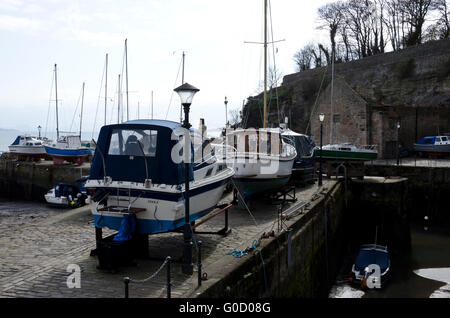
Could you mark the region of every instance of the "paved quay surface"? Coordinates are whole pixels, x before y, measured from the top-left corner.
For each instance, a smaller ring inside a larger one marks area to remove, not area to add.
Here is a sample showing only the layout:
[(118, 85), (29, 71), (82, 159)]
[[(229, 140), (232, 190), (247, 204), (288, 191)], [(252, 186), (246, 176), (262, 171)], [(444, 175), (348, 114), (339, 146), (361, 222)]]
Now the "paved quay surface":
[[(90, 256), (90, 251), (95, 248), (95, 228), (90, 224), (92, 217), (87, 206), (72, 210), (52, 208), (40, 203), (0, 201), (0, 297), (45, 297), (120, 298), (124, 297), (123, 277), (129, 277), (135, 280), (145, 279), (157, 272), (167, 255), (178, 261), (182, 254), (183, 233), (167, 233), (149, 236), (149, 252), (151, 259), (136, 259), (135, 265), (125, 266), (114, 272), (97, 269), (98, 261), (97, 256)], [(244, 249), (260, 238), (262, 234), (277, 230), (277, 205), (272, 205), (264, 197), (250, 204), (250, 212), (234, 206), (229, 210), (229, 226), (232, 231), (228, 236), (205, 234), (194, 234), (195, 239), (202, 242), (202, 254), (203, 270), (208, 276), (201, 289), (197, 288), (196, 255), (194, 250), (194, 274), (190, 276), (182, 274), (180, 262), (172, 262), (172, 297), (195, 297), (204, 288), (218, 280), (228, 271), (233, 269), (242, 260), (228, 254), (235, 249)], [(164, 267), (156, 276), (144, 283), (131, 282), (129, 288), (129, 297), (166, 298), (166, 271)], [(296, 189), (297, 202), (302, 201), (312, 202), (319, 189), (316, 184)], [(217, 231), (224, 227), (224, 215), (222, 214), (197, 227), (197, 231)], [(80, 288), (69, 288), (67, 282), (72, 276), (72, 271), (67, 270), (72, 263), (80, 267)], [(324, 179), (323, 188), (331, 188), (337, 181)], [(116, 232), (103, 228), (103, 237)], [(231, 202), (231, 195), (223, 197), (224, 202)]]

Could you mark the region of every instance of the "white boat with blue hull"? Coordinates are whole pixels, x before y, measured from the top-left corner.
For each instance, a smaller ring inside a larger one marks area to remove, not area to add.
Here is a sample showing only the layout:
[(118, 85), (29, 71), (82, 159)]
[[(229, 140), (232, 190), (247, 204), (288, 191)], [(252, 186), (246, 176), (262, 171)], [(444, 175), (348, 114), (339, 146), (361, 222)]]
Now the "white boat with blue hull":
[[(89, 178), (84, 186), (88, 190), (91, 209), (97, 227), (101, 228), (105, 226), (118, 231), (124, 214), (135, 214), (137, 223), (137, 233), (142, 234), (150, 234), (171, 231), (183, 226), (185, 218), (184, 162), (178, 161), (180, 154), (180, 138), (178, 132), (182, 125), (176, 122), (161, 120), (135, 120), (120, 124), (103, 126), (100, 132)], [(234, 170), (227, 168), (224, 163), (218, 162), (214, 156), (209, 154), (199, 160), (190, 164), (189, 203), (190, 222), (195, 221), (213, 210), (222, 197), (224, 189), (234, 174)], [(195, 148), (191, 145), (191, 151)]]

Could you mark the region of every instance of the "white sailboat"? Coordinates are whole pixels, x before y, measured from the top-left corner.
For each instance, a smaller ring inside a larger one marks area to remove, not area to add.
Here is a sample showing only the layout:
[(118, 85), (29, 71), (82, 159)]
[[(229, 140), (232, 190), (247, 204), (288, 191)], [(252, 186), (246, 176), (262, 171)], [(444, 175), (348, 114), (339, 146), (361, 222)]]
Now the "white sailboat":
[(376, 149), (376, 145), (357, 145), (351, 142), (339, 143), (333, 144), (333, 95), (334, 73), (334, 66), (335, 54), (333, 48), (332, 53), (331, 89), (330, 112), (330, 140), (329, 144), (314, 149), (314, 156), (322, 158), (322, 160), (332, 160), (336, 161), (349, 160), (363, 161), (368, 160), (373, 160), (377, 158), (378, 154), (378, 150)]
[(267, 128), (267, 33), (267, 0), (264, 0), (264, 95), (264, 109), (263, 128), (257, 129), (240, 129), (232, 131), (227, 129), (225, 145), (236, 149), (231, 152), (227, 151), (225, 156), (227, 166), (233, 168), (235, 172), (233, 180), (244, 199), (245, 200), (249, 199), (252, 195), (277, 189), (281, 187), (287, 183), (291, 177), (294, 160), (297, 154), (294, 146), (284, 141), (281, 135), (282, 131), (280, 128)]
[(91, 154), (91, 150), (87, 147), (82, 146), (81, 139), (82, 115), (83, 110), (84, 90), (84, 82), (83, 85), (83, 93), (81, 110), (80, 117), (80, 135), (74, 135), (60, 136), (58, 114), (58, 106), (57, 83), (57, 66), (55, 63), (55, 84), (56, 106), (56, 124), (57, 140), (44, 146), (47, 154), (52, 157), (54, 164), (61, 164), (65, 161), (72, 162), (81, 165)]

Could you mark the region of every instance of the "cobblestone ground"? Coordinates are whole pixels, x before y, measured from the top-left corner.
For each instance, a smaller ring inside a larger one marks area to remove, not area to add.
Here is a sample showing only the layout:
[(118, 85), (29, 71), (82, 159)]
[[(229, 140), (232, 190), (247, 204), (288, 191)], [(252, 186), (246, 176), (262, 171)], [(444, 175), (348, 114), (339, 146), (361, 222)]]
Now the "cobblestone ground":
[[(182, 273), (180, 261), (183, 247), (183, 233), (168, 233), (149, 236), (149, 249), (150, 259), (137, 259), (133, 265), (121, 267), (116, 273), (98, 269), (98, 258), (89, 254), (95, 247), (95, 228), (90, 224), (92, 218), (88, 208), (84, 207), (73, 210), (49, 208), (46, 204), (0, 201), (0, 297), (124, 297), (124, 277), (141, 280), (153, 275), (162, 265), (166, 256), (172, 256), (172, 297), (195, 297), (197, 288), (196, 255), (194, 248), (194, 275), (189, 276)], [(250, 205), (250, 211), (236, 207), (231, 208), (229, 214), (229, 226), (232, 231), (228, 236), (195, 233), (195, 239), (202, 242), (202, 254), (203, 272), (207, 272), (209, 281), (219, 280), (225, 273), (224, 264), (230, 269), (237, 264), (239, 260), (227, 254), (235, 249), (244, 249), (249, 246), (265, 232), (277, 229), (277, 206), (270, 204), (268, 198), (261, 198)], [(166, 297), (166, 268), (146, 283), (130, 283), (129, 290), (130, 297)], [(220, 215), (197, 227), (199, 231), (217, 231), (224, 227), (224, 215)], [(72, 275), (67, 269), (70, 264), (77, 264), (80, 268), (81, 288), (69, 288), (67, 282)], [(296, 188), (296, 199), (309, 201), (318, 190), (317, 185), (310, 185), (304, 188)], [(103, 228), (103, 237), (115, 232)], [(324, 187), (329, 187), (334, 181), (324, 180)], [(229, 195), (222, 200), (226, 202), (232, 201)]]

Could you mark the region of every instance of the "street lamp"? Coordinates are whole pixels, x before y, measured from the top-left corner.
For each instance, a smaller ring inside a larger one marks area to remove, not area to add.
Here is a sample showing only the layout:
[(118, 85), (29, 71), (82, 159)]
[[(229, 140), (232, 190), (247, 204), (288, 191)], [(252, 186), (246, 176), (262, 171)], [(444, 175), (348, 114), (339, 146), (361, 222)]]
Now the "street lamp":
[(189, 110), (193, 97), (200, 90), (187, 83), (183, 84), (173, 90), (178, 93), (184, 110), (184, 121), (182, 127), (185, 128), (185, 145), (184, 149), (185, 161), (185, 210), (184, 239), (184, 246), (182, 260), (182, 272), (189, 275), (193, 274), (192, 251), (192, 234), (190, 225), (189, 208), (189, 166), (191, 161), (188, 154), (190, 153), (189, 134), (189, 129), (191, 126), (189, 122)]
[(399, 154), (400, 150), (399, 139), (400, 123), (400, 121), (398, 121), (397, 124), (397, 154), (396, 152), (397, 158), (397, 167), (399, 164)]
[(320, 113), (322, 114), (319, 114), (320, 128), (320, 152), (319, 171), (319, 176), (318, 185), (319, 187), (322, 186), (322, 145), (323, 127), (323, 122), (325, 117), (324, 113)]
[(38, 128), (38, 138), (40, 141), (41, 137), (41, 128), (42, 128), (39, 124), (37, 128)]
[(228, 126), (229, 122), (228, 124), (227, 113), (227, 105), (228, 103), (227, 98), (225, 95), (224, 105), (225, 103), (226, 117), (226, 127), (228, 127)]

